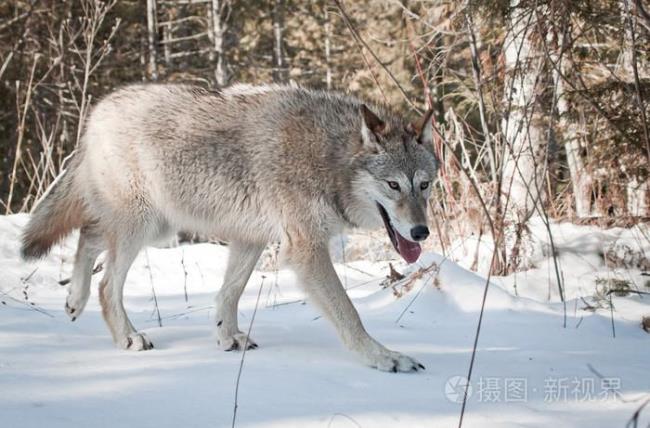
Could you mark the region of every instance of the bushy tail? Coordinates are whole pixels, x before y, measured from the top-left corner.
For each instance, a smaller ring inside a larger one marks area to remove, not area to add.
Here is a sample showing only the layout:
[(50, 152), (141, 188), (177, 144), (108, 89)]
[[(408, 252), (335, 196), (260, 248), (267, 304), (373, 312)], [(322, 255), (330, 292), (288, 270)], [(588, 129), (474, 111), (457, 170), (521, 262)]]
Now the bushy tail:
[(83, 202), (74, 188), (73, 181), (77, 163), (74, 157), (70, 163), (70, 167), (62, 174), (32, 212), (31, 218), (23, 232), (21, 254), (24, 259), (40, 258), (48, 254), (51, 247), (70, 233), (76, 228), (80, 228), (84, 223)]

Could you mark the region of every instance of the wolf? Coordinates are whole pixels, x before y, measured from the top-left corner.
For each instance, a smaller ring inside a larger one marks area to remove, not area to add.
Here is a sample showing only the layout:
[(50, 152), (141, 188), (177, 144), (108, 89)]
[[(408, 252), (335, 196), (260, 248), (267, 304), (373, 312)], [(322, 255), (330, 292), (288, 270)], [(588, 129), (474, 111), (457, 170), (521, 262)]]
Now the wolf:
[(81, 315), (89, 298), (92, 269), (99, 254), (105, 252), (105, 270), (98, 289), (102, 313), (117, 347), (143, 351), (154, 347), (146, 334), (136, 331), (123, 307), (122, 296), (127, 272), (142, 247), (184, 230), (217, 237), (229, 242), (229, 256), (224, 281), (216, 299), (216, 327), (219, 346), (226, 351), (256, 348), (256, 343), (238, 328), (237, 303), (262, 251), (269, 242), (281, 242), (281, 260), (295, 272), (308, 297), (334, 325), (342, 341), (364, 364), (384, 371), (405, 372), (422, 370), (424, 366), (413, 358), (386, 348), (367, 333), (333, 267), (328, 245), (330, 238), (348, 228), (375, 228), (383, 225), (396, 251), (409, 263), (417, 261), (421, 251), (420, 242), (428, 237), (427, 205), (438, 166), (433, 147), (431, 111), (415, 126), (384, 106), (364, 102), (350, 95), (283, 85), (254, 86), (240, 85), (213, 91), (182, 84), (143, 84), (123, 87), (103, 98), (89, 113), (80, 143), (67, 168), (35, 208), (22, 236), (22, 254), (25, 259), (44, 257), (53, 245), (77, 228), (80, 233), (65, 311), (74, 320)]

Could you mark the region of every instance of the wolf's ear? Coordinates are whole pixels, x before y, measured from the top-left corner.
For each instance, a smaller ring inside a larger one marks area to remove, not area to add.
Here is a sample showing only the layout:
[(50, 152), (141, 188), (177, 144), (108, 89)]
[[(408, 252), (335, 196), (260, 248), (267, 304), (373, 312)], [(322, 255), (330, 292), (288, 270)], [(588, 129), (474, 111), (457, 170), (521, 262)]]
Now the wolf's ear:
[(362, 104), (360, 109), (364, 121), (364, 125), (371, 131), (376, 134), (382, 134), (385, 129), (385, 123), (373, 112), (364, 104)]
[(374, 152), (381, 150), (378, 137), (380, 135), (385, 131), (386, 125), (381, 119), (364, 104), (361, 104), (360, 111), (362, 118), (362, 123), (361, 132), (363, 147), (369, 149)]
[(432, 123), (433, 109), (429, 109), (421, 119), (415, 126), (415, 128), (418, 132), (417, 142), (428, 147), (433, 147), (433, 125)]

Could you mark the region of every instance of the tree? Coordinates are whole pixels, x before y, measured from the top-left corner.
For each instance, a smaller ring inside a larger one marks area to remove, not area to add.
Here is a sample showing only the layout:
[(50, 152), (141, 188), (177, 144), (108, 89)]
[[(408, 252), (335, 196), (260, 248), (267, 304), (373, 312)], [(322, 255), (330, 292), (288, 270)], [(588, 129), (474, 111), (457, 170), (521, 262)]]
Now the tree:
[(501, 191), (508, 203), (506, 213), (515, 221), (525, 221), (532, 215), (542, 202), (542, 196), (544, 165), (545, 135), (540, 118), (539, 100), (543, 78), (543, 60), (535, 41), (535, 28), (539, 23), (538, 10), (526, 7), (525, 2), (518, 0), (511, 0), (508, 24), (503, 50), (505, 67), (504, 94), (503, 108), (505, 112), (501, 121), (501, 126), (503, 142)]

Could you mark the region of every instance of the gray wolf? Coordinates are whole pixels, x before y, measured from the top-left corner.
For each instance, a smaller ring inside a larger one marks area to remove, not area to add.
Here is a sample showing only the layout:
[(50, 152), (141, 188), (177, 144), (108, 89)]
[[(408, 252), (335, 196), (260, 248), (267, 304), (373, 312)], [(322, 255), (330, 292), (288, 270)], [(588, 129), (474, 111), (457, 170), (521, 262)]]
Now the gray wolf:
[(136, 331), (125, 312), (122, 297), (126, 274), (142, 246), (171, 236), (179, 230), (212, 235), (229, 242), (230, 255), (224, 281), (216, 299), (217, 333), (220, 346), (227, 351), (258, 346), (238, 328), (237, 309), (240, 296), (266, 243), (281, 241), (281, 259), (295, 271), (308, 296), (333, 323), (343, 343), (367, 365), (386, 371), (416, 371), (425, 367), (414, 359), (386, 348), (368, 334), (334, 270), (328, 249), (329, 239), (349, 227), (377, 228), (383, 224), (397, 252), (408, 262), (416, 262), (421, 250), (418, 242), (427, 238), (426, 207), (438, 165), (433, 151), (430, 112), (418, 127), (410, 124), (383, 106), (367, 104), (351, 96), (290, 86), (258, 86), (238, 85), (215, 92), (188, 85), (149, 84), (124, 87), (102, 99), (89, 114), (82, 140), (66, 171), (34, 210), (23, 236), (22, 254), (25, 259), (43, 257), (55, 243), (77, 228), (81, 231), (65, 310), (73, 320), (80, 316), (88, 299), (92, 267), (100, 253), (107, 252), (99, 293), (103, 316), (118, 347), (143, 351), (154, 347), (145, 334)]

